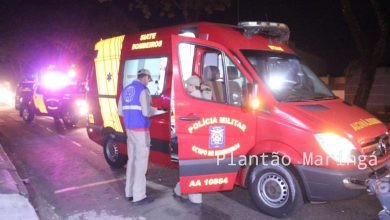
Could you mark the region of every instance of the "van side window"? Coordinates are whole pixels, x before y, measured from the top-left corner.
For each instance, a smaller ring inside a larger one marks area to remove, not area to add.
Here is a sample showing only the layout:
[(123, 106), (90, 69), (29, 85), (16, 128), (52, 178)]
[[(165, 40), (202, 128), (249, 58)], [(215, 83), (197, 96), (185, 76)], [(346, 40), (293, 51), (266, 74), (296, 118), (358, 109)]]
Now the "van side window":
[(242, 103), (243, 97), (243, 93), (246, 89), (248, 80), (235, 65), (231, 59), (227, 56), (218, 51), (212, 51), (205, 53), (203, 63), (203, 78), (208, 80), (205, 80), (205, 84), (209, 86), (213, 92), (212, 99), (218, 102), (222, 102), (240, 106)]
[(222, 58), (222, 52), (215, 50), (209, 50), (204, 53), (202, 63), (202, 79), (204, 80), (204, 84), (210, 88), (211, 92), (211, 97), (213, 101), (225, 103), (227, 102), (226, 93), (226, 88)]
[(152, 58), (132, 59), (126, 60), (124, 65), (123, 80), (123, 88), (130, 84), (134, 80), (137, 78), (137, 74), (138, 70), (143, 68), (148, 69), (151, 73), (152, 79), (153, 81), (148, 84), (148, 88), (152, 96), (157, 96), (162, 94), (164, 86), (166, 74), (167, 61), (167, 57), (154, 57)]
[[(221, 51), (204, 46), (185, 43), (179, 43), (179, 49), (180, 67), (183, 85), (184, 84), (188, 95), (194, 97), (222, 103), (230, 104), (239, 106), (242, 105), (243, 95), (243, 91), (246, 91), (246, 88), (248, 80), (235, 65), (232, 60)], [(199, 92), (195, 91), (194, 85)]]
[(204, 99), (211, 100), (212, 96), (212, 92), (210, 87), (206, 85), (200, 74), (203, 70), (200, 70), (200, 65), (194, 64), (196, 59), (200, 59), (198, 57), (199, 52), (203, 50), (204, 47), (190, 44), (186, 43), (180, 43), (178, 49), (180, 61), (180, 70), (183, 84), (188, 95), (194, 98)]
[(229, 103), (235, 105), (241, 106), (243, 103), (244, 96), (244, 92), (247, 91), (248, 81), (246, 77), (244, 75), (234, 64), (230, 58), (226, 56), (225, 62), (226, 64), (227, 75), (228, 87), (228, 92), (227, 92), (229, 99)]

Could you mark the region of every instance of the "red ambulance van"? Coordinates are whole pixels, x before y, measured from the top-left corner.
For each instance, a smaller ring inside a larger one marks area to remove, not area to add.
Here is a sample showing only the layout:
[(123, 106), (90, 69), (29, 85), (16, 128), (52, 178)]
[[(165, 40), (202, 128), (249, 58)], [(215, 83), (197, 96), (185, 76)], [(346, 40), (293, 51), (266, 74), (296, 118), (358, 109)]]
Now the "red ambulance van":
[[(202, 22), (158, 29), (102, 40), (96, 44), (95, 71), (90, 76), (88, 97), (89, 111), (87, 131), (90, 139), (103, 146), (105, 159), (113, 167), (123, 167), (126, 162), (126, 136), (124, 132), (123, 119), (117, 114), (117, 103), (122, 89), (136, 78), (137, 69), (145, 68), (151, 70), (153, 81), (148, 85), (154, 106), (167, 112), (150, 118), (152, 142), (150, 158), (152, 162), (178, 167), (182, 191), (186, 193), (231, 190), (236, 185), (247, 187), (254, 202), (260, 211), (273, 216), (282, 217), (290, 214), (306, 201), (326, 201), (357, 196), (365, 191), (354, 189), (356, 181), (363, 181), (371, 175), (387, 175), (389, 163), (389, 135), (387, 127), (368, 112), (336, 97), (299, 58), (287, 45), (289, 30), (285, 24), (265, 22), (243, 22), (236, 26)], [(202, 80), (201, 98), (193, 97), (186, 92), (186, 80), (194, 74)]]

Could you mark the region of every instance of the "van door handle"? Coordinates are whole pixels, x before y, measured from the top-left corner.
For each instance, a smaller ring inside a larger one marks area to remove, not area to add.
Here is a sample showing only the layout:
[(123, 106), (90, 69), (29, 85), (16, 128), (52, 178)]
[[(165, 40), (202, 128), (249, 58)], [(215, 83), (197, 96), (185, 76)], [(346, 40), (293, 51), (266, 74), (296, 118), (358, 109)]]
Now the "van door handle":
[(178, 120), (189, 121), (196, 121), (200, 120), (200, 117), (196, 116), (183, 116), (178, 118), (180, 119)]

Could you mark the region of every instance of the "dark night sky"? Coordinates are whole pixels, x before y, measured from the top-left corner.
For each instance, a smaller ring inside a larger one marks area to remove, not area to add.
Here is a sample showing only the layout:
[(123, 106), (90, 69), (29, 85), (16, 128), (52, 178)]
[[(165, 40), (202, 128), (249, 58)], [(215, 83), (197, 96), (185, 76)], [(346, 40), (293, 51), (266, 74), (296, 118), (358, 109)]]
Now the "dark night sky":
[[(123, 33), (134, 32), (135, 28), (144, 29), (184, 23), (184, 19), (180, 15), (180, 11), (176, 11), (177, 16), (172, 19), (158, 17), (158, 12), (154, 11), (150, 19), (145, 20), (140, 11), (128, 11), (128, 0), (115, 0), (111, 2), (100, 3), (96, 0), (32, 0), (28, 1), (18, 0), (12, 1), (0, 0), (0, 60), (2, 54), (6, 53), (15, 48), (20, 50), (18, 54), (13, 56), (23, 55), (29, 49), (36, 51), (41, 51), (47, 41), (47, 50), (55, 51), (55, 45), (71, 45), (77, 48), (76, 41), (82, 39), (89, 39), (89, 41), (78, 43), (85, 46), (86, 50), (92, 51), (94, 43), (100, 38), (104, 38)], [(351, 60), (358, 58), (358, 54), (352, 37), (342, 14), (340, 0), (231, 0), (231, 7), (223, 12), (216, 12), (210, 15), (204, 15), (201, 20), (221, 23), (236, 24), (238, 20), (267, 21), (283, 22), (289, 26), (291, 31), (291, 39), (296, 48), (315, 55), (324, 60), (327, 65), (327, 72), (334, 75), (341, 74)], [(358, 15), (358, 19), (369, 39), (373, 42), (378, 35), (378, 29), (373, 11), (368, 0), (351, 0), (354, 12)], [(390, 13), (389, 0), (378, 0), (390, 21)], [(390, 50), (387, 49), (385, 57), (381, 63), (382, 66), (390, 66)], [(37, 48), (31, 48), (35, 41), (41, 41)], [(13, 62), (12, 58), (0, 61), (1, 62)], [(84, 51), (77, 51), (73, 51), (73, 54), (78, 55)], [(29, 56), (39, 59), (39, 55), (33, 54)], [(11, 48), (12, 39), (14, 44)], [(386, 48), (390, 47), (389, 42)]]
[[(342, 13), (340, 0), (231, 0), (232, 5), (227, 11), (220, 13), (218, 12), (210, 16), (203, 17), (202, 20), (216, 22), (232, 24), (236, 24), (238, 20), (245, 21), (272, 21), (285, 23), (290, 27), (291, 35), (290, 40), (295, 43), (295, 47), (324, 59), (327, 65), (327, 72), (333, 75), (341, 75), (350, 60), (358, 59), (358, 55), (354, 41)], [(358, 16), (359, 21), (371, 42), (375, 41), (378, 34), (378, 27), (376, 23), (374, 12), (368, 0), (352, 0), (352, 5), (354, 10)], [(159, 19), (152, 19), (143, 26), (150, 27), (163, 26), (167, 24), (174, 24), (181, 23), (179, 19), (161, 22)], [(390, 14), (389, 0), (380, 0), (383, 10), (387, 11), (388, 19)], [(387, 49), (387, 53), (380, 65), (390, 66), (390, 53)], [(387, 46), (390, 50), (390, 42)]]
[[(261, 1), (266, 7), (251, 7), (250, 1), (241, 1), (241, 7), (246, 9), (240, 13), (240, 18), (247, 19), (257, 18), (260, 20), (268, 19), (274, 21), (283, 22), (289, 25), (291, 32), (291, 39), (295, 44), (296, 47), (303, 50), (317, 55), (326, 60), (329, 73), (334, 74), (338, 74), (342, 72), (350, 59), (357, 59), (357, 53), (353, 39), (349, 29), (344, 19), (341, 8), (341, 4), (339, 0), (316, 0), (312, 1), (294, 0), (270, 0), (266, 1)], [(364, 32), (372, 38), (377, 35), (377, 28), (375, 18), (369, 2), (364, 0), (352, 0), (354, 9), (359, 16), (358, 18), (363, 26)], [(387, 60), (388, 65), (390, 64)]]

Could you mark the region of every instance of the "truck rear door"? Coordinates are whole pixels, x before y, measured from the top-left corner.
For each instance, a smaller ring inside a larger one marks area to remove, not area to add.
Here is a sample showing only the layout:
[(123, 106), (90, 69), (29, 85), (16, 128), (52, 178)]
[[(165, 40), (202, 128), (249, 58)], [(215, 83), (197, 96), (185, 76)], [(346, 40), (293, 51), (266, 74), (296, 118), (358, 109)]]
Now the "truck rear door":
[[(177, 36), (172, 36), (172, 64), (173, 80), (171, 106), (171, 121), (173, 132), (178, 141), (178, 153), (181, 189), (183, 193), (220, 191), (233, 189), (239, 167), (239, 164), (250, 148), (254, 145), (255, 137), (254, 133), (256, 124), (255, 115), (243, 109), (243, 98), (251, 81), (250, 77), (244, 71), (235, 57), (222, 45), (201, 39)], [(192, 75), (198, 76), (202, 82), (202, 97), (193, 97), (187, 92), (186, 81)]]

